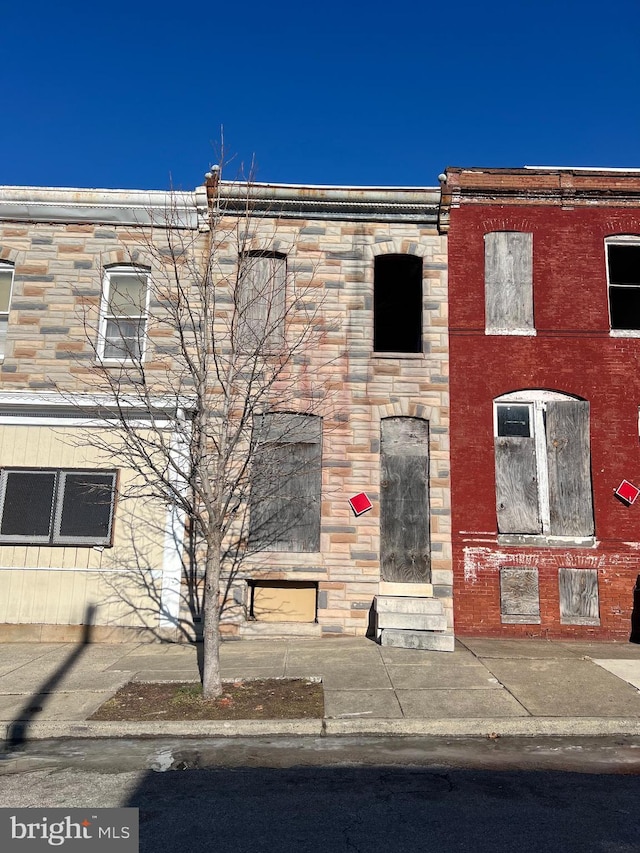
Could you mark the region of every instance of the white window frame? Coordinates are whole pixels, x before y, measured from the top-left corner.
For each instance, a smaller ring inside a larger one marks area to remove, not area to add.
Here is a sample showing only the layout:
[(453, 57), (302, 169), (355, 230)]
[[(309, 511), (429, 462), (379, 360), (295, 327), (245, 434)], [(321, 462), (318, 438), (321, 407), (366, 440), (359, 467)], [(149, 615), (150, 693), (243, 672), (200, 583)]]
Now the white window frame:
[[(50, 474), (54, 476), (53, 499), (48, 532), (47, 536), (11, 534), (0, 534), (0, 544), (12, 544), (60, 546), (83, 546), (88, 547), (112, 545), (118, 473), (115, 469), (33, 468), (25, 468), (18, 466), (8, 466), (0, 471), (0, 530), (2, 523), (8, 476), (13, 473), (27, 474)], [(65, 536), (60, 533), (65, 492), (66, 476), (77, 474), (112, 476), (111, 497), (108, 534), (104, 537), (92, 536)]]
[(4, 361), (5, 355), (6, 340), (8, 333), (8, 321), (11, 308), (11, 304), (15, 279), (15, 266), (13, 263), (5, 261), (0, 261), (0, 272), (11, 271), (11, 282), (9, 290), (9, 295), (7, 311), (0, 311), (0, 323), (3, 319), (6, 323), (6, 331), (3, 338), (0, 332), (0, 363)]
[[(147, 345), (147, 328), (149, 313), (151, 273), (150, 268), (127, 264), (110, 267), (104, 271), (100, 311), (100, 317), (97, 352), (97, 356), (101, 362), (108, 364), (120, 364), (133, 363), (135, 359), (124, 357), (119, 358), (113, 357), (105, 357), (105, 349), (107, 341), (106, 336), (108, 321), (119, 319), (145, 321), (142, 330), (139, 362), (145, 361)], [(111, 279), (111, 275), (128, 275), (139, 277), (144, 276), (146, 280), (146, 289), (144, 311), (142, 315), (113, 315), (108, 313), (109, 306)]]
[(517, 405), (528, 406), (530, 411), (530, 432), (534, 440), (536, 463), (538, 506), (542, 530), (539, 534), (519, 534), (499, 533), (499, 541), (507, 541), (515, 537), (532, 541), (544, 538), (553, 541), (564, 542), (568, 541), (589, 544), (595, 540), (593, 536), (576, 537), (553, 534), (551, 528), (550, 498), (545, 413), (548, 401), (570, 401), (578, 398), (560, 392), (534, 389), (508, 393), (493, 400), (494, 438), (498, 438), (498, 408), (502, 406)]
[[(610, 337), (640, 338), (640, 329), (617, 329), (612, 328), (611, 314), (611, 300), (610, 295), (612, 286), (617, 287), (626, 286), (614, 283), (612, 284), (610, 280), (609, 255), (608, 248), (611, 245), (633, 245), (640, 246), (640, 235), (621, 234), (606, 237), (604, 241), (605, 262), (607, 285), (607, 304), (610, 333)], [(637, 285), (627, 285), (627, 287), (636, 287), (640, 288), (640, 279)]]

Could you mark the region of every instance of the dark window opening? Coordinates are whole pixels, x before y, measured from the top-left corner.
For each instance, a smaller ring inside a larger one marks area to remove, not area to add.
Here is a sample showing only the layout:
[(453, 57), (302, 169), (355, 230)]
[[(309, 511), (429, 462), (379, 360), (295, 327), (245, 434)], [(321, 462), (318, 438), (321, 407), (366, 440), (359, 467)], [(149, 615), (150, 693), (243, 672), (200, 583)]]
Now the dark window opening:
[(515, 436), (530, 437), (530, 411), (529, 406), (510, 406), (502, 405), (497, 407), (497, 416), (498, 436)]
[(607, 249), (607, 254), (609, 274), (609, 295), (611, 322), (611, 329), (621, 329), (640, 330), (640, 245), (608, 244)]
[(422, 258), (413, 255), (391, 254), (376, 257), (374, 269), (374, 351), (380, 352), (418, 353), (422, 351)]
[(4, 469), (0, 477), (0, 542), (7, 542), (58, 545), (110, 545), (115, 497), (116, 472), (46, 470)]

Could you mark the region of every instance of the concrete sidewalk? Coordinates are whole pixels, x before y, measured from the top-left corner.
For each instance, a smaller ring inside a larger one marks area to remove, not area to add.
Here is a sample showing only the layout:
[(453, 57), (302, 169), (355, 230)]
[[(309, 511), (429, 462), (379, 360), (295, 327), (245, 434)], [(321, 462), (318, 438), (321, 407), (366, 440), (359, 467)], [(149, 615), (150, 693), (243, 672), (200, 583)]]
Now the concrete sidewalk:
[(533, 640), (463, 639), (452, 654), (381, 647), (364, 638), (313, 640), (298, 639), (227, 642), (222, 649), (223, 678), (296, 677), (314, 676), (322, 679), (325, 696), (325, 720), (115, 723), (87, 721), (87, 717), (127, 681), (198, 680), (197, 652), (194, 646), (154, 644), (111, 645), (33, 644), (0, 644), (0, 725), (4, 731), (19, 728), (28, 738), (184, 735), (191, 736), (306, 734), (414, 734), (460, 736), (489, 735), (586, 735), (617, 734), (640, 735), (640, 646), (622, 643), (561, 642)]

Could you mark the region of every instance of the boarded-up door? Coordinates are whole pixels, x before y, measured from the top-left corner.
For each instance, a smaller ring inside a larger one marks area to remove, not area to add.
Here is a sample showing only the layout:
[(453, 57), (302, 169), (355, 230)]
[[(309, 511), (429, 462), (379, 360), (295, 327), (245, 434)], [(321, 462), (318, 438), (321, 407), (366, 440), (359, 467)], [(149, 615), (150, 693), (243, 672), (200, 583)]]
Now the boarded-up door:
[(556, 535), (569, 536), (592, 536), (594, 531), (590, 458), (589, 423), (589, 402), (572, 400), (568, 401), (550, 401), (547, 405), (547, 456), (548, 462), (551, 532)]
[(381, 422), (381, 571), (383, 580), (391, 582), (418, 583), (430, 582), (429, 483), (429, 426), (427, 421), (414, 418), (397, 417), (385, 419)]

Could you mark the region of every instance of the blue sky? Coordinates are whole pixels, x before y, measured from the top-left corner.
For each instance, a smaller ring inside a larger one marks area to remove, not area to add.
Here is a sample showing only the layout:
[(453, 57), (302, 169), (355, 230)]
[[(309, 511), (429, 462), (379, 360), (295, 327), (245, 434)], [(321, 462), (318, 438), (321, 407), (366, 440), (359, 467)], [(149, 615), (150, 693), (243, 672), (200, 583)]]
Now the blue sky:
[(256, 180), (295, 183), (373, 185), (437, 185), (437, 175), (448, 165), (520, 166), (525, 165), (640, 166), (640, 6), (637, 0), (561, 0), (489, 0), (485, 2), (414, 0), (393, 3), (326, 0), (310, 4), (288, 0), (229, 2), (118, 0), (103, 2), (34, 0), (23, 4), (4, 4), (2, 14), (0, 184), (138, 188), (194, 188), (219, 155), (220, 127), (224, 127), (227, 178), (256, 160)]

